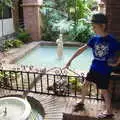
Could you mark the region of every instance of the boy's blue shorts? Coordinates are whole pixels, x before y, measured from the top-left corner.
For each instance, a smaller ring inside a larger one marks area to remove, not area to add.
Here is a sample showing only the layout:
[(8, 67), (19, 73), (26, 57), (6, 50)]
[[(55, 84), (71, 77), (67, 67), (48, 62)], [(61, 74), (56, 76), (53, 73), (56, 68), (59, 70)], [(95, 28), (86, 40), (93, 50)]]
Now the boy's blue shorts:
[(109, 85), (110, 74), (106, 75), (103, 75), (97, 72), (90, 70), (87, 74), (86, 79), (87, 81), (95, 83), (98, 89), (108, 89)]

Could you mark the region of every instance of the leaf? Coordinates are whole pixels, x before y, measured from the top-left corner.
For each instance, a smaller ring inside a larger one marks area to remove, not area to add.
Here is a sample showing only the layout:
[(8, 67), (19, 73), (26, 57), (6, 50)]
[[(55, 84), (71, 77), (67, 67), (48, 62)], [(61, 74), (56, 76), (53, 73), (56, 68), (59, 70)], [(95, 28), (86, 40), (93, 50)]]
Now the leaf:
[(12, 1), (10, 0), (1, 0), (1, 1), (0, 5), (1, 3), (0, 7), (6, 7), (4, 6), (12, 7), (13, 5)]

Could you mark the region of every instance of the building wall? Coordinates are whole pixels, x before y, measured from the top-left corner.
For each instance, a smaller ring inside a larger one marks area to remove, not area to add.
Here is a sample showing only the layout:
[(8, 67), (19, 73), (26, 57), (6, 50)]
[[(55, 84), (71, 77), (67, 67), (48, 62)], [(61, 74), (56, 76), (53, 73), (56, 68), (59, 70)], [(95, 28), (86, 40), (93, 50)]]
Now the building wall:
[(6, 6), (5, 5), (3, 11), (2, 9), (3, 13), (4, 14), (0, 14), (0, 37), (10, 34), (14, 33), (14, 29), (13, 20), (12, 11), (10, 7)]
[(120, 39), (120, 14), (119, 16), (120, 10), (120, 0), (105, 0), (106, 6), (106, 13), (108, 17), (109, 22), (108, 25), (108, 31), (114, 35), (119, 39)]

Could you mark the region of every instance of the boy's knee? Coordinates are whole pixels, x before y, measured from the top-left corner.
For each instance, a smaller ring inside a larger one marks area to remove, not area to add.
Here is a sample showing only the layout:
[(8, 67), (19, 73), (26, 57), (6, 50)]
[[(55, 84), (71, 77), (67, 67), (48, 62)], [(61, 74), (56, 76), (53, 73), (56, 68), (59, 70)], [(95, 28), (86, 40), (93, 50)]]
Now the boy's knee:
[(83, 87), (88, 87), (90, 84), (90, 82), (86, 81), (85, 81), (83, 85)]
[(108, 94), (108, 90), (106, 89), (102, 89), (101, 92), (102, 95), (107, 94)]

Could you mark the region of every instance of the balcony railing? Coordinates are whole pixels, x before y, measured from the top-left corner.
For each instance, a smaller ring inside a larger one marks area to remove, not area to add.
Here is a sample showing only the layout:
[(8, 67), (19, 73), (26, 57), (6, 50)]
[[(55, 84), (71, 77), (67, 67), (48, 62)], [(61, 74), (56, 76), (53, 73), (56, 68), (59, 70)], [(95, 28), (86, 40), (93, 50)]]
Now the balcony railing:
[[(32, 67), (34, 66), (25, 66), (23, 65), (15, 67), (17, 66), (15, 65), (1, 65), (0, 70), (0, 88), (9, 90), (20, 91), (24, 92), (25, 95), (30, 92), (34, 93), (43, 94), (55, 95), (62, 96), (81, 97), (81, 94), (82, 84), (85, 79), (85, 77), (84, 73), (78, 74), (75, 72), (69, 69), (53, 68), (46, 70), (46, 68), (41, 68), (43, 69)], [(93, 99), (93, 98), (99, 100), (97, 99), (102, 99), (97, 88), (91, 84), (89, 87), (89, 92), (87, 96), (88, 98)], [(114, 96), (114, 93), (113, 94)]]
[[(35, 68), (32, 66), (17, 66), (4, 65), (5, 66), (1, 66), (0, 73), (0, 79), (1, 77), (0, 83), (0, 87), (4, 89), (19, 91), (23, 91), (26, 94), (30, 92), (42, 94), (46, 94), (63, 96), (67, 96), (80, 97), (81, 95), (82, 84), (85, 78), (84, 73), (78, 74), (73, 71), (69, 70), (68, 69), (64, 70), (60, 68), (54, 68), (46, 70), (45, 68), (41, 69), (37, 68)], [(100, 95), (99, 95), (98, 91), (92, 84), (91, 86), (90, 84), (88, 97), (91, 98), (100, 99)]]

